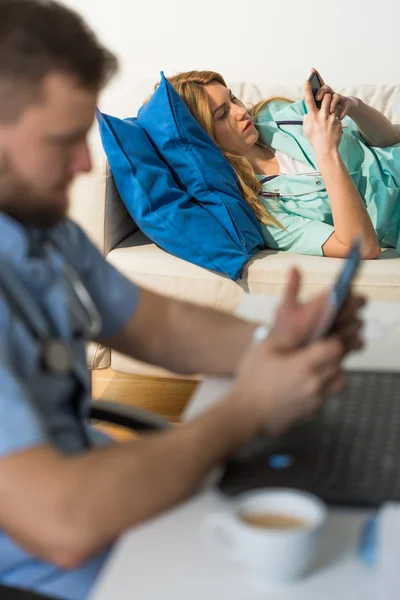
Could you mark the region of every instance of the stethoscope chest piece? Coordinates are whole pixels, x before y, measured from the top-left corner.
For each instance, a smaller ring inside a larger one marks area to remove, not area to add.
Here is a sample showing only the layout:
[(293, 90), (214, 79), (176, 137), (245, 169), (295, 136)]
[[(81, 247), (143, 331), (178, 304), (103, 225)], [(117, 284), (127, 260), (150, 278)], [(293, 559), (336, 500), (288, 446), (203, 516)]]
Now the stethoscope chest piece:
[(73, 369), (73, 358), (70, 347), (66, 343), (59, 339), (52, 339), (45, 342), (42, 347), (42, 355), (43, 365), (46, 371), (55, 375), (64, 376), (70, 374)]

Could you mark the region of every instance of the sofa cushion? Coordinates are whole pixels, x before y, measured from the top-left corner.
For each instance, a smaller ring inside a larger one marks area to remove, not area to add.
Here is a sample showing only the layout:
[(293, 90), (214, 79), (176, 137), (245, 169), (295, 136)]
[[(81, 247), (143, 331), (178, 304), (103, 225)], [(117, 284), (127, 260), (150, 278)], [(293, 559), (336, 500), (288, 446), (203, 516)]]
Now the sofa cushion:
[[(257, 254), (253, 260), (249, 262), (243, 274), (244, 278), (247, 283), (247, 292), (257, 294), (282, 294), (289, 269), (293, 266), (297, 266), (303, 274), (303, 290), (305, 298), (328, 288), (332, 285), (343, 266), (344, 259), (300, 255), (296, 253), (264, 251)], [(400, 302), (400, 255), (390, 248), (382, 251), (381, 255), (377, 260), (363, 261), (353, 286), (355, 290), (364, 295), (371, 300), (392, 301)]]
[(130, 236), (109, 254), (107, 259), (131, 279), (143, 286), (175, 298), (193, 301), (195, 303), (231, 311), (235, 309), (237, 302), (242, 297), (242, 288), (228, 277), (202, 268), (163, 251), (141, 232), (137, 231), (134, 235)]
[[(294, 253), (267, 251), (259, 252), (247, 265), (242, 278), (235, 282), (226, 277), (207, 271), (164, 252), (138, 231), (128, 238), (109, 254), (108, 260), (135, 282), (151, 289), (170, 296), (227, 311), (232, 312), (238, 307), (246, 293), (281, 295), (284, 288), (289, 269), (293, 266), (299, 266), (303, 275), (303, 293), (305, 297), (327, 289), (331, 286), (344, 263), (344, 259), (325, 258), (299, 255)], [(400, 301), (400, 256), (391, 250), (385, 250), (379, 259), (372, 261), (364, 261), (355, 282), (354, 288), (371, 299), (386, 301)], [(147, 366), (112, 351), (111, 358), (111, 365), (114, 370), (129, 373), (148, 374), (154, 376), (167, 376), (167, 372)]]
[[(211, 198), (192, 198), (192, 194), (178, 184), (167, 164), (160, 156), (143, 129), (134, 118), (124, 120), (98, 113), (100, 129), (104, 149), (107, 155), (118, 192), (138, 227), (148, 236), (164, 249), (190, 262), (227, 275), (236, 280), (240, 275), (244, 265), (264, 243), (258, 227), (252, 224), (253, 230), (247, 224), (253, 221), (244, 216), (242, 220), (231, 217), (231, 207), (227, 207), (217, 193)], [(250, 211), (248, 205), (241, 200), (241, 206)], [(240, 212), (232, 209), (232, 213), (237, 217)]]

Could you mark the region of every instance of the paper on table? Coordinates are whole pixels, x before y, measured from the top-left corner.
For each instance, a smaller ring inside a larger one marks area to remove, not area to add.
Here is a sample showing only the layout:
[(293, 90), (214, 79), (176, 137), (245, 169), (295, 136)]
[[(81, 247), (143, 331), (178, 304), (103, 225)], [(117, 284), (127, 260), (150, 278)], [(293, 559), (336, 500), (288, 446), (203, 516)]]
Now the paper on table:
[(389, 333), (391, 329), (397, 325), (398, 321), (397, 317), (394, 315), (387, 315), (383, 314), (379, 315), (369, 316), (366, 320), (364, 327), (364, 338), (366, 342), (367, 342), (383, 338)]
[[(364, 331), (364, 338), (366, 342), (373, 341), (384, 337), (399, 324), (400, 318), (400, 309), (398, 303), (375, 302), (369, 302), (362, 312), (362, 316), (365, 320)], [(238, 316), (242, 316), (248, 318), (251, 313), (251, 320), (256, 320), (264, 321), (269, 327), (273, 326), (276, 310), (281, 298), (268, 296), (252, 296), (248, 295), (245, 299), (237, 312)]]
[(378, 561), (377, 566), (377, 577), (378, 591), (377, 600), (398, 600), (400, 587), (400, 503), (387, 503), (380, 510), (378, 516), (377, 557)]

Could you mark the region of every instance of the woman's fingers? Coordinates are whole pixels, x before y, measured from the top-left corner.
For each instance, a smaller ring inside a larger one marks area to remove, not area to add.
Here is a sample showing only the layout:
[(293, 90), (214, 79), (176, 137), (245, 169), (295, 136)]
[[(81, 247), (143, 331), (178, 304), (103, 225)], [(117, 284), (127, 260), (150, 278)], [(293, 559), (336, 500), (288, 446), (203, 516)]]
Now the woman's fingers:
[(305, 101), (308, 111), (308, 113), (312, 114), (317, 112), (318, 109), (317, 109), (309, 80), (306, 80), (304, 86), (304, 95)]
[(331, 87), (327, 85), (322, 86), (320, 89), (317, 93), (315, 98), (319, 101), (322, 101), (324, 97), (327, 93), (331, 94), (333, 97), (334, 93)]
[(330, 99), (329, 114), (335, 114), (338, 119), (341, 120), (347, 115), (350, 108), (350, 103), (347, 98), (333, 91), (332, 87), (325, 85), (317, 92), (315, 99), (322, 102), (327, 95), (330, 95)]
[(315, 99), (322, 102), (327, 95), (330, 95), (331, 100), (330, 101), (330, 113), (334, 112), (334, 110), (332, 110), (332, 103), (335, 96), (335, 93), (330, 86), (326, 85), (324, 85), (317, 93)]
[(350, 110), (350, 104), (348, 101), (343, 103), (341, 112), (339, 116), (339, 120), (341, 120), (347, 115), (349, 110)]
[(320, 111), (326, 118), (328, 118), (330, 114), (330, 107), (332, 99), (332, 95), (330, 93), (326, 93), (323, 98)]
[(343, 97), (339, 94), (333, 94), (333, 95), (330, 107), (330, 112), (331, 114), (335, 113), (338, 118), (343, 109)]
[(321, 75), (317, 69), (313, 67), (311, 70), (313, 73), (316, 73), (320, 81), (322, 86), (326, 85), (325, 84), (325, 83)]

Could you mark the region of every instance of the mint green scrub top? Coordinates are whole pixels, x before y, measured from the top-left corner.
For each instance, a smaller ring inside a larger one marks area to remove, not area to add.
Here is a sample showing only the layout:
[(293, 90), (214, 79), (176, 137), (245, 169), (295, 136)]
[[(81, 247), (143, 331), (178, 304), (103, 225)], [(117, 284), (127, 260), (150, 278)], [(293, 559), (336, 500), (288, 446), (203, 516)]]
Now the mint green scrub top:
[[(334, 231), (331, 207), (322, 177), (317, 173), (314, 175), (280, 175), (274, 178), (258, 177), (262, 182), (262, 192), (268, 194), (268, 197), (260, 196), (260, 200), (271, 214), (275, 217), (284, 228), (261, 224), (263, 236), (267, 246), (274, 249), (319, 256), (323, 255), (322, 247)], [(343, 136), (339, 148), (340, 154), (364, 202), (376, 232), (381, 247), (395, 248), (400, 253), (400, 143), (388, 148), (380, 148), (369, 146), (362, 137), (356, 125), (348, 116), (343, 121), (347, 126), (343, 131)], [(305, 164), (305, 171), (318, 170), (313, 149), (303, 132), (302, 121), (307, 111), (305, 102), (302, 100), (297, 102), (273, 101), (263, 108), (257, 117), (255, 124), (260, 135), (260, 142)]]

